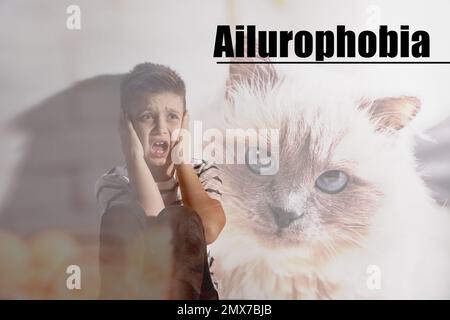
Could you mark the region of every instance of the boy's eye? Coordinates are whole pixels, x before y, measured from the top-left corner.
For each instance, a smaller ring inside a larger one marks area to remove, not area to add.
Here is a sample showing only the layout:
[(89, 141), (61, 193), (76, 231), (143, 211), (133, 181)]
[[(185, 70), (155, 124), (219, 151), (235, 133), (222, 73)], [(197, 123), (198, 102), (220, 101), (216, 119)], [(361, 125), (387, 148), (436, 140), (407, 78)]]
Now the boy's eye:
[(153, 117), (151, 114), (144, 114), (142, 115), (141, 115), (139, 119), (142, 121), (146, 121), (154, 118)]

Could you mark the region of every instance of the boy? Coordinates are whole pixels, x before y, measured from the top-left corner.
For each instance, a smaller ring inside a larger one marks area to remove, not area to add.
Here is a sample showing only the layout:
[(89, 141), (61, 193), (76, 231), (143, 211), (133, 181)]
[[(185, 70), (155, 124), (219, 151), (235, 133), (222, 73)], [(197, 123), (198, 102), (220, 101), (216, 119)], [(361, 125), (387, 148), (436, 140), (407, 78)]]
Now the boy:
[[(225, 217), (221, 204), (221, 181), (218, 168), (203, 161), (192, 164), (185, 163), (174, 164), (171, 157), (173, 147), (182, 148), (181, 137), (177, 132), (187, 128), (189, 120), (186, 109), (185, 84), (176, 72), (165, 66), (149, 63), (144, 63), (137, 66), (124, 77), (121, 86), (121, 104), (122, 112), (119, 122), (119, 129), (126, 166), (113, 168), (98, 180), (95, 187), (96, 196), (103, 210), (100, 234), (100, 262), (101, 298), (120, 298), (129, 297), (131, 290), (128, 280), (130, 271), (127, 267), (127, 261), (151, 261), (159, 256), (149, 257), (145, 235), (162, 226), (171, 230), (171, 241), (172, 269), (166, 298), (171, 299), (217, 299), (217, 293), (212, 284), (207, 257), (206, 246), (216, 239), (225, 225)], [(132, 266), (139, 270), (137, 280), (138, 290), (134, 289), (133, 294), (140, 298), (148, 296), (143, 288), (151, 288), (152, 283), (145, 283), (145, 262), (142, 267)]]

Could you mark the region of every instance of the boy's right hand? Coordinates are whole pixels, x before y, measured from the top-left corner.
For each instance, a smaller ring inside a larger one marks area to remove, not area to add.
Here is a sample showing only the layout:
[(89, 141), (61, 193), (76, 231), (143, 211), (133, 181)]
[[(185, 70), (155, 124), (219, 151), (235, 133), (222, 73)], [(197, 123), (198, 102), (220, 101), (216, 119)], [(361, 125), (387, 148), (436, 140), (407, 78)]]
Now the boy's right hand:
[(142, 144), (134, 128), (131, 120), (126, 112), (122, 111), (121, 115), (119, 117), (119, 131), (121, 142), (122, 147), (122, 151), (126, 159), (131, 159), (144, 158), (144, 152)]

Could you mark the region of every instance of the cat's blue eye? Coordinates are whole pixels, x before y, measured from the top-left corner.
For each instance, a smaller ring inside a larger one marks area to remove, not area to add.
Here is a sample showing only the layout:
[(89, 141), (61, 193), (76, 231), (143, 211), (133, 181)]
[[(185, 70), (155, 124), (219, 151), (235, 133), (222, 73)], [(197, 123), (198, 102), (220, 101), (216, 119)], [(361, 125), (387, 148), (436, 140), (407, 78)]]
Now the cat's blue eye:
[(317, 178), (315, 182), (315, 186), (320, 190), (326, 193), (333, 194), (341, 192), (347, 185), (349, 180), (348, 175), (344, 172), (340, 170), (331, 170), (323, 173)]
[(271, 166), (271, 154), (268, 152), (263, 152), (261, 151), (257, 148), (249, 148), (246, 152), (245, 158), (246, 162), (246, 164), (249, 170), (256, 174), (261, 174), (261, 170), (263, 169)]

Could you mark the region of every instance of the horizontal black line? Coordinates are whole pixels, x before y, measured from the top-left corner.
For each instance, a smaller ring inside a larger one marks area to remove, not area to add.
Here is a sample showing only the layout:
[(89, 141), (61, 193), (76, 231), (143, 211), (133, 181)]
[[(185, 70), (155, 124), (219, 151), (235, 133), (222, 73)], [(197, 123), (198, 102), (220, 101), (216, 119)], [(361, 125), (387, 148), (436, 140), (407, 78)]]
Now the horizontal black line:
[(450, 64), (450, 61), (217, 61), (217, 64)]

